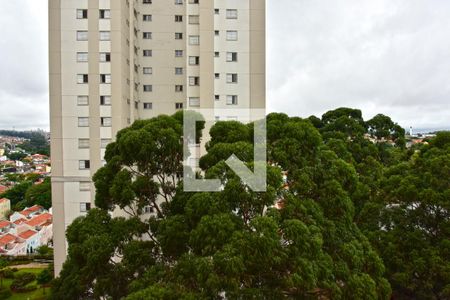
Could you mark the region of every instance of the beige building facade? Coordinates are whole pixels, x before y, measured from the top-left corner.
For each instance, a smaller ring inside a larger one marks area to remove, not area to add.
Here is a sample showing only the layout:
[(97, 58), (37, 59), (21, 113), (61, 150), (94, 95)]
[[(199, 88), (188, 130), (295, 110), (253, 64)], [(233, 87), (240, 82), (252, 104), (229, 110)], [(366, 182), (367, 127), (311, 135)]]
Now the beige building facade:
[[(52, 177), (55, 260), (55, 270), (58, 274), (66, 257), (65, 229), (75, 218), (84, 214), (94, 205), (94, 187), (90, 179), (104, 163), (103, 157), (106, 145), (112, 141), (117, 131), (131, 124), (134, 120), (151, 118), (161, 114), (172, 114), (181, 109), (198, 108), (206, 109), (235, 108), (265, 108), (265, 0), (49, 0), (50, 111), (51, 125)], [(232, 115), (223, 117), (233, 119)]]

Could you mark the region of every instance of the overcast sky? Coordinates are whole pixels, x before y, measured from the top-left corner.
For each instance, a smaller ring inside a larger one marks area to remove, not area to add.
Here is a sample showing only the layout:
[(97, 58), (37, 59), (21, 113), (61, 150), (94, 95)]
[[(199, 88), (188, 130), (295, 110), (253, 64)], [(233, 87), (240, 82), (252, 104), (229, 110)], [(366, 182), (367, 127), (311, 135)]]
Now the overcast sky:
[[(268, 94), (267, 105), (269, 111), (285, 112), (291, 115), (308, 116), (312, 114), (319, 116), (328, 110), (343, 106), (360, 108), (367, 119), (378, 113), (387, 114), (404, 127), (429, 128), (450, 128), (450, 1), (434, 0), (268, 0)], [(0, 0), (0, 68), (0, 128), (48, 128), (47, 0)]]

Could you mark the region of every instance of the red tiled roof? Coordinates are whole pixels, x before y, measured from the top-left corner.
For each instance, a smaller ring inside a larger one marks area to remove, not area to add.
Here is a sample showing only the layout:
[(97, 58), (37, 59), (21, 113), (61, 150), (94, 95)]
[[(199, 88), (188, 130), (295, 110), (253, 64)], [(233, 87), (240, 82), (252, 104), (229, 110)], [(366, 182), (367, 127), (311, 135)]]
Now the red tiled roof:
[(37, 216), (26, 222), (29, 226), (40, 226), (46, 223), (47, 221), (52, 219), (52, 215), (49, 213), (44, 213)]
[(25, 216), (29, 216), (30, 214), (40, 210), (44, 208), (43, 207), (38, 205), (35, 205), (22, 211), (19, 213)]
[(31, 237), (37, 233), (36, 231), (32, 230), (28, 230), (26, 231), (25, 231), (19, 234), (19, 238), (20, 237), (26, 240), (27, 239)]
[(19, 218), (21, 219), (16, 219), (18, 220), (14, 221), (14, 224), (19, 225), (26, 222), (27, 220), (23, 218)]
[(11, 225), (12, 223), (6, 220), (1, 220), (0, 223), (0, 229)]
[(17, 238), (17, 237), (13, 235), (8, 233), (9, 234), (3, 235), (5, 236), (0, 237), (0, 245), (5, 245), (10, 243), (16, 240)]
[(8, 189), (9, 188), (3, 185), (0, 185), (0, 194), (1, 194), (7, 191)]

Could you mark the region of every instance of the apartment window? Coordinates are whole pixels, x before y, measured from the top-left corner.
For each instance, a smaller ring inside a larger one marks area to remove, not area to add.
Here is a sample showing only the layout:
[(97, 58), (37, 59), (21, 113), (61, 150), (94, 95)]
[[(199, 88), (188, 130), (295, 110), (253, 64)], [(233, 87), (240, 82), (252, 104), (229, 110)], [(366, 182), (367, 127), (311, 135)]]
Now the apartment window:
[(214, 56), (217, 58), (220, 57), (220, 52), (214, 52)]
[(238, 53), (236, 52), (227, 52), (227, 56), (226, 58), (227, 62), (237, 62), (238, 58)]
[(183, 39), (183, 33), (175, 33), (175, 38), (176, 40), (180, 40)]
[(193, 35), (189, 36), (189, 44), (192, 45), (199, 45), (200, 41), (200, 37), (197, 35)]
[(152, 15), (145, 14), (144, 16), (143, 14), (143, 21), (146, 22), (151, 22), (152, 20)]
[(189, 65), (199, 65), (200, 59), (200, 57), (198, 56), (190, 56), (189, 59)]
[(215, 95), (215, 101), (219, 101), (220, 99), (220, 95)]
[(105, 84), (110, 84), (111, 82), (111, 75), (109, 74), (101, 74), (100, 77), (100, 83)]
[(78, 120), (78, 127), (88, 127), (89, 125), (89, 118), (87, 117), (79, 117)]
[(111, 11), (108, 9), (101, 9), (99, 12), (99, 18), (102, 19), (110, 19), (111, 17)]
[(152, 0), (143, 0), (142, 3), (145, 4), (152, 4)]
[(143, 56), (146, 57), (151, 57), (152, 55), (152, 50), (143, 50)]
[(183, 73), (183, 68), (177, 67), (175, 69), (175, 74), (178, 75), (182, 75)]
[(100, 144), (101, 149), (105, 149), (106, 148), (108, 144), (110, 144), (112, 140), (110, 139), (101, 139), (101, 146)]
[(80, 212), (85, 213), (83, 212), (88, 212), (91, 208), (91, 203), (87, 203), (83, 202), (81, 203), (80, 204)]
[(86, 52), (78, 52), (77, 55), (77, 62), (88, 62), (88, 53)]
[(179, 102), (177, 103), (175, 103), (175, 109), (183, 109), (183, 103)]
[(238, 96), (236, 95), (227, 95), (227, 99), (226, 104), (229, 105), (237, 105), (238, 103)]
[(77, 31), (77, 40), (80, 41), (87, 41), (88, 39), (88, 31)]
[(146, 92), (152, 92), (152, 85), (143, 85), (143, 91)]
[(199, 15), (190, 15), (189, 18), (189, 24), (199, 24)]
[(189, 0), (189, 4), (199, 4), (199, 0)]
[(77, 9), (77, 19), (87, 19), (88, 17), (88, 10), (86, 9)]
[(198, 86), (200, 81), (200, 78), (198, 77), (189, 77), (189, 85), (192, 86)]
[(175, 5), (182, 5), (183, 4), (183, 0), (175, 0)]
[(111, 105), (111, 96), (100, 96), (100, 105), (104, 106), (108, 106)]
[(143, 213), (145, 214), (149, 214), (154, 212), (154, 211), (153, 207), (149, 206), (145, 206), (143, 209)]
[(183, 50), (175, 50), (175, 57), (182, 57), (183, 55)]
[(90, 144), (90, 143), (89, 139), (78, 139), (78, 148), (81, 149), (85, 149), (89, 148)]
[(77, 105), (80, 106), (85, 106), (89, 105), (89, 97), (87, 96), (77, 96)]
[(175, 92), (183, 92), (183, 85), (175, 85)]
[(236, 31), (227, 31), (227, 35), (226, 36), (228, 41), (237, 41), (238, 39), (238, 32)]
[(110, 62), (111, 60), (111, 54), (108, 52), (103, 52), (105, 53), (100, 53), (100, 59), (99, 57), (100, 62)]
[(144, 102), (143, 105), (144, 110), (151, 110), (152, 108), (152, 103), (150, 102)]
[(101, 126), (104, 127), (111, 127), (112, 125), (112, 118), (110, 117), (103, 117), (99, 118), (101, 119)]
[(238, 81), (238, 74), (234, 73), (228, 73), (227, 76), (227, 83), (237, 83)]
[(152, 32), (143, 32), (143, 39), (152, 39)]
[(226, 18), (229, 19), (237, 19), (238, 17), (238, 13), (237, 9), (227, 9), (226, 12)]
[(220, 10), (218, 9), (214, 9), (214, 12), (217, 16), (220, 12)]
[(77, 77), (77, 83), (80, 84), (87, 84), (88, 82), (88, 74), (78, 74)]
[(90, 191), (91, 185), (91, 183), (89, 182), (79, 182), (79, 190), (82, 191)]
[(152, 73), (152, 68), (150, 67), (144, 67), (143, 70), (143, 74), (147, 75), (151, 75)]
[(145, 40), (151, 40), (152, 38), (152, 33), (150, 32), (143, 32), (142, 34), (142, 38)]
[(82, 170), (86, 169), (90, 169), (90, 161), (88, 160), (80, 160), (79, 163), (79, 169)]
[(109, 41), (111, 39), (110, 32), (111, 31), (100, 31), (100, 40), (103, 41)]
[(183, 20), (183, 16), (181, 15), (175, 15), (175, 22), (182, 22)]
[(199, 107), (200, 105), (200, 98), (196, 97), (190, 97), (189, 100), (189, 106), (194, 107)]
[(220, 73), (215, 73), (215, 79), (220, 79)]

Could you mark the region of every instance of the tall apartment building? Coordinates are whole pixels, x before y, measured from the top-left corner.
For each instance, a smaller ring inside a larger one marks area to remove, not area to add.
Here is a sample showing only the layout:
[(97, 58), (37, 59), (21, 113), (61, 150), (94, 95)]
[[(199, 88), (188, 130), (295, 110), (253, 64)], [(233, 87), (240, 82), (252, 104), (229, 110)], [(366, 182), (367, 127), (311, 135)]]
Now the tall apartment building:
[(113, 139), (117, 131), (131, 124), (134, 120), (149, 118), (162, 114), (172, 114), (178, 110), (188, 108), (265, 108), (265, 0), (49, 0), (50, 102), (52, 166), (52, 186), (54, 225), (55, 269), (58, 274), (66, 255), (65, 229), (77, 217), (86, 213), (93, 205), (95, 190), (90, 178), (102, 165), (106, 145)]

